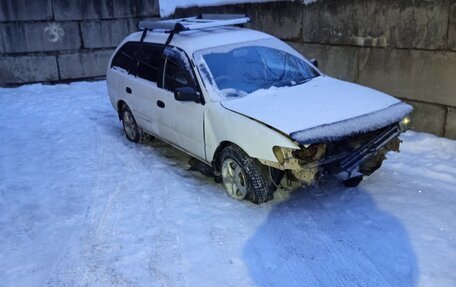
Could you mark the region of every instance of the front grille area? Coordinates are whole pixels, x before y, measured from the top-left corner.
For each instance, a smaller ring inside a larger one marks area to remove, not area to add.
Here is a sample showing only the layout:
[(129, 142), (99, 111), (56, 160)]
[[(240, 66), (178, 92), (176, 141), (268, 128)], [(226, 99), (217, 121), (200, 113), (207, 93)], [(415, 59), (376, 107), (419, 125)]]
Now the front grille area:
[(371, 132), (347, 138), (339, 141), (326, 143), (326, 153), (324, 159), (320, 163), (324, 174), (336, 174), (342, 171), (350, 171), (355, 168), (364, 160), (377, 152), (394, 138), (398, 136), (400, 132), (396, 125), (390, 125), (390, 126)]
[(326, 145), (326, 154), (325, 158), (337, 156), (339, 157), (344, 154), (350, 154), (354, 151), (361, 146), (366, 144), (373, 139), (377, 137), (383, 133), (387, 130), (391, 129), (395, 125), (391, 125), (374, 131), (354, 136), (338, 141), (325, 143)]

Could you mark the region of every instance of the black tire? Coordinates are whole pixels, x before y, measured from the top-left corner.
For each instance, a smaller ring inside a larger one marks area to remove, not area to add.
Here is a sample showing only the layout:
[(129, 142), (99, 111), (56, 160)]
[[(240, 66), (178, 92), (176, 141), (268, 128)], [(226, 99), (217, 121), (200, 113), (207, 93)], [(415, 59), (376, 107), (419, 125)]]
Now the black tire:
[(361, 182), (363, 180), (363, 176), (361, 175), (357, 176), (356, 176), (343, 181), (344, 186), (349, 188), (353, 188), (358, 186)]
[(380, 168), (385, 158), (385, 154), (382, 152), (380, 152), (375, 155), (371, 157), (366, 160), (361, 164), (359, 169), (362, 174), (368, 176), (370, 175), (378, 169)]
[[(251, 201), (252, 203), (259, 204), (266, 202), (273, 199), (273, 193), (276, 189), (269, 186), (267, 178), (263, 172), (261, 164), (251, 158), (240, 148), (234, 145), (230, 145), (224, 149), (221, 156), (222, 172), (223, 183), (228, 195), (239, 200), (245, 199)], [(238, 165), (242, 171), (244, 176), (243, 185), (245, 197), (241, 198), (232, 196), (228, 190), (227, 185), (233, 184), (223, 172), (223, 167), (225, 163), (227, 165), (233, 162)]]
[(144, 138), (144, 133), (142, 129), (138, 126), (134, 117), (131, 111), (127, 105), (126, 104), (121, 107), (120, 116), (125, 134), (127, 139), (132, 142), (137, 143), (142, 142)]

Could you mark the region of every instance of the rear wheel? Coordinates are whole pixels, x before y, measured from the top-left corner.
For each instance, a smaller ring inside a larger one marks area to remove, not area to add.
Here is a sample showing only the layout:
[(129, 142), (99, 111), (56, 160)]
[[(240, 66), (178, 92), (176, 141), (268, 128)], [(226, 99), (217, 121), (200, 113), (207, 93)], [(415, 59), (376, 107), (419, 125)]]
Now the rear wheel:
[(270, 188), (266, 175), (262, 171), (262, 165), (250, 157), (237, 146), (232, 145), (227, 147), (223, 150), (221, 158), (222, 178), (223, 184), (228, 195), (237, 200), (243, 200), (245, 199), (257, 204), (263, 203), (273, 199), (272, 195), (276, 188)]
[(122, 106), (121, 114), (121, 118), (123, 126), (124, 131), (127, 139), (135, 143), (138, 143), (142, 141), (144, 134), (142, 130), (137, 124), (131, 111), (127, 105), (126, 104)]

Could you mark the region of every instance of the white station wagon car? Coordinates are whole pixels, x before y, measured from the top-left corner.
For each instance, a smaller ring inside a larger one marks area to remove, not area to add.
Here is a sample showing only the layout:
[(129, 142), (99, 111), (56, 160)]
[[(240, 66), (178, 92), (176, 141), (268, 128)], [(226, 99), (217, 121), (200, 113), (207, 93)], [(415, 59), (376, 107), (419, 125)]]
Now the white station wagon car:
[(144, 21), (139, 24), (141, 31), (127, 36), (112, 55), (107, 71), (107, 82), (110, 101), (118, 113), (127, 138), (134, 142), (140, 142), (147, 135), (158, 138), (182, 150), (210, 167), (216, 179), (223, 183), (228, 195), (238, 200), (246, 199), (256, 203), (263, 203), (273, 198), (273, 194), (284, 177), (286, 183), (312, 184), (324, 176), (338, 176), (348, 186), (356, 186), (363, 178), (379, 168), (388, 151), (398, 151), (400, 142), (398, 136), (406, 127), (412, 108), (398, 99), (371, 89), (332, 78), (319, 71), (316, 61), (309, 61), (285, 43), (270, 35), (240, 27), (250, 19), (242, 15), (203, 15), (198, 17), (157, 21)]

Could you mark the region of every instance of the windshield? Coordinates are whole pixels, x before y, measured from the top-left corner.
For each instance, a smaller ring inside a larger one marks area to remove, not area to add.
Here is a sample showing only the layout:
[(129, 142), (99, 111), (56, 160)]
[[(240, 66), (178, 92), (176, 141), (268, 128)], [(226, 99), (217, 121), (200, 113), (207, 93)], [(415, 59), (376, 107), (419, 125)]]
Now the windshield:
[(241, 96), (255, 91), (261, 89), (266, 89), (273, 87), (291, 86), (301, 84), (319, 75), (317, 71), (312, 67), (293, 50), (289, 46), (274, 38), (261, 41), (254, 41), (247, 43), (220, 47), (201, 51), (200, 55), (204, 59), (203, 74), (208, 74), (210, 84), (220, 91), (227, 91), (226, 96)]

